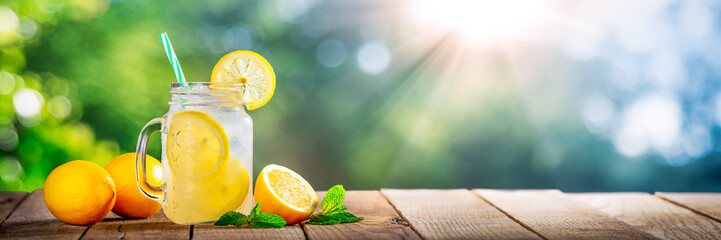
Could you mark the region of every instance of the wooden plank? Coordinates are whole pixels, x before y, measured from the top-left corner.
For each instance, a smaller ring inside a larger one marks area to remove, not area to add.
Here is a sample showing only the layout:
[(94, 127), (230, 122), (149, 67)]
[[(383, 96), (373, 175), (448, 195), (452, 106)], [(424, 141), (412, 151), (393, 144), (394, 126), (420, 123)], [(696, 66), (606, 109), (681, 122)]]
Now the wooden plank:
[(672, 202), (714, 219), (717, 221), (721, 222), (721, 193), (672, 193), (656, 192), (656, 196)]
[(537, 235), (515, 222), (500, 211), (466, 189), (444, 190), (406, 190), (382, 189), (381, 192), (399, 212), (424, 239), (541, 239)]
[(564, 195), (559, 190), (519, 190), (515, 191), (499, 190), (476, 189), (475, 192), (515, 219), (547, 239), (655, 239), (652, 235), (637, 229), (598, 210), (581, 202)]
[(691, 211), (655, 197), (647, 193), (585, 193), (581, 194), (567, 194), (570, 196), (602, 211), (617, 219), (625, 222), (634, 227), (642, 230), (660, 239), (721, 239), (721, 223), (720, 223), (699, 215)]
[(214, 240), (227, 239), (280, 239), (285, 240), (302, 239), (306, 239), (306, 238), (300, 226), (298, 224), (291, 226), (286, 226), (282, 228), (274, 229), (264, 229), (252, 228), (247, 226), (239, 228), (238, 227), (226, 226), (222, 227), (210, 225), (196, 225), (193, 231), (193, 239), (210, 239)]
[(215, 226), (211, 224), (202, 224), (194, 226), (192, 239), (210, 239), (214, 240), (229, 239), (278, 239), (285, 240), (306, 239), (305, 235), (300, 225), (286, 226), (282, 228), (263, 229), (259, 228), (253, 228), (246, 225), (242, 227), (226, 226)]
[[(348, 207), (348, 211), (358, 216), (366, 218), (359, 222), (353, 223), (330, 225), (320, 225), (304, 224), (303, 227), (309, 239), (421, 239), (419, 235), (413, 231), (409, 225), (396, 211), (378, 191), (347, 191), (343, 204)], [(325, 191), (316, 193), (321, 201), (325, 195)], [(316, 211), (320, 211), (320, 201)]]
[(29, 194), (25, 192), (0, 192), (0, 224), (6, 220), (9, 215), (13, 212), (21, 201)]
[(44, 202), (42, 190), (36, 190), (29, 195), (6, 220), (0, 227), (0, 239), (12, 238), (21, 239), (77, 239), (81, 237), (87, 228), (87, 226), (78, 226), (66, 224), (55, 218), (47, 208)]
[(102, 221), (91, 226), (83, 237), (83, 239), (107, 239), (111, 238), (118, 239), (190, 239), (190, 225), (181, 225), (172, 223), (164, 214), (162, 210), (155, 215), (145, 219), (125, 219), (112, 213)]

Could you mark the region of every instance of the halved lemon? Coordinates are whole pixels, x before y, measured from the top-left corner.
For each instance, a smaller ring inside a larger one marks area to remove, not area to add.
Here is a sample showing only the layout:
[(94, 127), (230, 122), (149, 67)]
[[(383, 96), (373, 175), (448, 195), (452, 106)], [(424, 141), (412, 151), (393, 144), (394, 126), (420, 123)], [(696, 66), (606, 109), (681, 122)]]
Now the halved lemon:
[(219, 124), (204, 113), (196, 111), (183, 111), (172, 116), (170, 123), (166, 141), (166, 149), (170, 167), (175, 175), (191, 176), (195, 178), (204, 178), (216, 172), (220, 167), (225, 165), (229, 158), (229, 142), (226, 134), (220, 124)]
[(215, 66), (211, 74), (211, 82), (237, 82), (242, 83), (246, 86), (243, 92), (243, 102), (246, 103), (248, 110), (254, 110), (266, 104), (272, 97), (275, 87), (275, 75), (271, 66), (265, 58), (255, 52), (242, 50), (229, 53), (222, 57)]
[(277, 214), (286, 221), (289, 226), (300, 222), (310, 217), (310, 216), (317, 206), (318, 201), (316, 193), (308, 182), (295, 172), (285, 167), (273, 164), (270, 164), (263, 168), (260, 173), (256, 182), (254, 193), (255, 202), (261, 205), (261, 212)]

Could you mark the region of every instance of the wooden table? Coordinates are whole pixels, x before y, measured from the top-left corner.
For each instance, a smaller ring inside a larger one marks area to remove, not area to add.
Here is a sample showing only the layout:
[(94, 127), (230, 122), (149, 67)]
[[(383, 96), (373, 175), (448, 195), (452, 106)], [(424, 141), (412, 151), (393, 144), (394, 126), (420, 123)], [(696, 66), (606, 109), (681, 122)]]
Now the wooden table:
[[(98, 239), (121, 238), (178, 239), (356, 239), (654, 239), (721, 239), (721, 193), (579, 193), (563, 193), (557, 190), (492, 190), (486, 189), (416, 190), (384, 189), (380, 191), (348, 191), (345, 203), (351, 212), (367, 218), (362, 222), (325, 226), (300, 224), (277, 229), (262, 229), (172, 224), (161, 212), (151, 218), (138, 220), (125, 220), (111, 213), (104, 221), (90, 226), (75, 226), (62, 223), (49, 213), (44, 203), (41, 189), (31, 193), (17, 192), (0, 192), (0, 239), (13, 238), (42, 239)], [(321, 199), (324, 192), (319, 192)]]

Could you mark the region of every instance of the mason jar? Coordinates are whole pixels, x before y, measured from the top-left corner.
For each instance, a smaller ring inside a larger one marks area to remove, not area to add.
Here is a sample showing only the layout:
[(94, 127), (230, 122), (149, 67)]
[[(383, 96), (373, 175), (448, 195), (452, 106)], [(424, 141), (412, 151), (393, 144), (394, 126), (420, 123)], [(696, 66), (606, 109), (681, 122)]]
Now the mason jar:
[[(252, 159), (253, 139), (253, 123), (251, 117), (246, 113), (242, 95), (244, 88), (242, 83), (187, 82), (171, 84), (169, 110), (166, 114), (147, 123), (141, 131), (136, 150), (136, 179), (141, 192), (147, 197), (161, 203), (164, 213), (171, 221), (181, 224), (195, 224), (215, 221), (227, 211), (236, 210), (247, 215), (254, 204), (252, 193), (253, 179), (253, 163)], [(161, 161), (162, 169), (146, 169), (146, 149), (149, 136), (156, 131), (161, 131), (162, 156)], [(160, 171), (162, 175), (162, 186), (151, 186), (145, 178), (147, 171)]]

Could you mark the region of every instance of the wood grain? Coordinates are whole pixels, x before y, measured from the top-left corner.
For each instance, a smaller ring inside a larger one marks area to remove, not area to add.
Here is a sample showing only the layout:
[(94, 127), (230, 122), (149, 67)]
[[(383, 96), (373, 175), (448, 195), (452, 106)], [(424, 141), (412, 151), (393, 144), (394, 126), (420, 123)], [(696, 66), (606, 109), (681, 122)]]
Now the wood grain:
[(568, 194), (569, 196), (582, 201), (606, 213), (615, 218), (625, 222), (634, 227), (642, 230), (660, 239), (721, 239), (721, 224), (691, 211), (655, 197), (647, 193), (583, 193), (581, 194)]
[(520, 190), (516, 191), (498, 190), (476, 189), (475, 192), (515, 219), (547, 239), (655, 239), (652, 235), (637, 229), (600, 211), (581, 202), (564, 195), (559, 190)]
[[(528, 190), (510, 191), (477, 189), (472, 192), (464, 189), (448, 190), (404, 190), (384, 189), (379, 191), (348, 191), (344, 204), (349, 207), (349, 211), (366, 219), (358, 223), (320, 226), (316, 225), (297, 225), (276, 229), (263, 229), (227, 227), (218, 227), (210, 225), (178, 225), (169, 221), (162, 212), (148, 219), (124, 219), (112, 213), (101, 222), (91, 226), (76, 226), (63, 223), (55, 218), (48, 210), (43, 201), (42, 189), (32, 193), (6, 192), (0, 193), (0, 234), (0, 239), (12, 238), (25, 239), (94, 239), (121, 238), (144, 239), (239, 239), (377, 239), (524, 239), (647, 239), (656, 237), (663, 239), (721, 239), (721, 193), (657, 193), (655, 197), (644, 193), (598, 193), (564, 194), (556, 190)], [(319, 192), (321, 200), (324, 192)]]
[(721, 193), (670, 193), (658, 192), (654, 194), (659, 197), (685, 207), (721, 222)]
[(214, 240), (225, 239), (280, 239), (284, 240), (305, 239), (303, 231), (299, 225), (289, 226), (277, 229), (264, 229), (252, 228), (247, 226), (239, 228), (230, 226), (226, 226), (222, 227), (210, 225), (196, 225), (193, 231), (193, 239), (210, 239)]
[(500, 211), (466, 189), (446, 190), (406, 190), (382, 189), (381, 192), (399, 212), (423, 238), (428, 239), (540, 239), (537, 235), (515, 222)]
[(0, 239), (14, 238), (17, 239), (77, 239), (81, 237), (87, 228), (87, 226), (78, 226), (66, 224), (55, 218), (46, 207), (43, 198), (42, 190), (36, 190), (29, 195), (6, 220), (0, 227)]
[(16, 208), (21, 201), (29, 194), (25, 192), (0, 192), (0, 223), (4, 222), (7, 218)]
[[(347, 211), (365, 219), (359, 222), (333, 225), (320, 225), (304, 224), (303, 227), (309, 239), (421, 239), (419, 235), (413, 231), (409, 225), (396, 211), (378, 191), (347, 191), (343, 204), (348, 207)], [(325, 195), (325, 191), (318, 193), (318, 197), (321, 201)], [(316, 212), (320, 211), (320, 200)]]
[(121, 239), (186, 239), (190, 238), (190, 225), (180, 225), (172, 223), (164, 214), (162, 210), (156, 214), (146, 219), (125, 219), (112, 213), (102, 221), (91, 226), (83, 237), (83, 239), (106, 239), (110, 238)]

